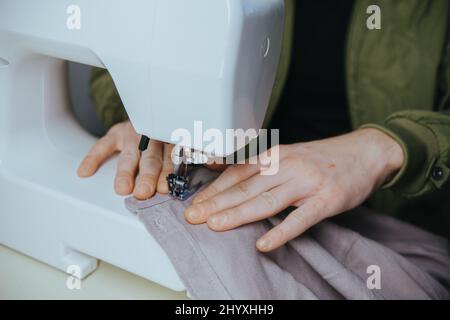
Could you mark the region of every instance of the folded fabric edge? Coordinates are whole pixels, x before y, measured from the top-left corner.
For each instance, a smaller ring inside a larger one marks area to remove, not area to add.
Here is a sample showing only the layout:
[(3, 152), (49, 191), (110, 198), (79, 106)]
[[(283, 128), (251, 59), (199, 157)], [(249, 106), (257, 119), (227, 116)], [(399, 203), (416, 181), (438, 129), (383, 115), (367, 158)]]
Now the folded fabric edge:
[[(219, 277), (213, 269), (200, 247), (196, 243), (189, 231), (177, 220), (173, 213), (166, 210), (162, 212), (154, 210), (150, 214), (138, 209), (138, 217), (144, 224), (150, 233), (167, 254), (181, 280), (193, 299), (232, 299), (231, 295), (225, 287)], [(182, 252), (182, 257), (179, 256)]]

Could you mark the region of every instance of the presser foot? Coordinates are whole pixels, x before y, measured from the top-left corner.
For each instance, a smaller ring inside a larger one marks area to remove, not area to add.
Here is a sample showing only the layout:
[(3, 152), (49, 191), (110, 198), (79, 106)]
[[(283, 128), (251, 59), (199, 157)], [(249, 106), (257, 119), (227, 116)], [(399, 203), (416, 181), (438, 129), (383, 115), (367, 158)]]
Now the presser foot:
[(191, 196), (204, 184), (200, 181), (195, 182), (193, 178), (195, 173), (206, 161), (198, 161), (198, 154), (193, 156), (192, 151), (186, 152), (184, 148), (180, 148), (178, 152), (178, 159), (180, 164), (176, 167), (174, 173), (168, 175), (166, 179), (168, 183), (169, 195), (179, 200), (184, 201), (191, 197)]
[(192, 186), (191, 185), (189, 177), (180, 176), (176, 174), (170, 174), (167, 178), (168, 183), (169, 187), (169, 195), (179, 200), (184, 201), (191, 197), (202, 185), (201, 181)]

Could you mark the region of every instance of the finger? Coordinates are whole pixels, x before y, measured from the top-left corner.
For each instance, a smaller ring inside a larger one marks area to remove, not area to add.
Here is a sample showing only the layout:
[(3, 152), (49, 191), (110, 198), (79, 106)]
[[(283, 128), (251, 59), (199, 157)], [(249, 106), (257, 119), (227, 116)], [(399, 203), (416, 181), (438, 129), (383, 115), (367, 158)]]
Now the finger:
[(326, 217), (331, 215), (329, 207), (325, 201), (317, 197), (313, 197), (308, 200), (301, 206), (289, 214), (282, 223), (276, 226), (259, 239), (256, 244), (258, 249), (263, 252), (268, 252), (278, 248), (293, 239), (297, 237), (310, 228), (321, 221)]
[(83, 160), (78, 169), (77, 173), (79, 177), (88, 177), (93, 175), (98, 169), (100, 165), (110, 157), (113, 153), (117, 151), (117, 140), (115, 135), (107, 134), (99, 140), (94, 145)]
[(133, 194), (137, 199), (144, 200), (149, 198), (153, 196), (155, 192), (158, 179), (162, 166), (162, 157), (163, 143), (155, 140), (151, 140), (147, 149), (142, 153), (141, 158), (139, 165), (139, 174)]
[(260, 194), (277, 186), (284, 182), (281, 175), (263, 176), (256, 174), (248, 179), (239, 183), (209, 199), (189, 207), (185, 212), (185, 217), (188, 222), (196, 224), (203, 223), (212, 215), (239, 205), (244, 202), (253, 198)]
[(261, 220), (275, 215), (290, 206), (298, 198), (294, 188), (288, 184), (284, 184), (262, 193), (256, 197), (236, 207), (218, 213), (210, 217), (207, 222), (209, 227), (213, 230), (218, 231), (224, 231), (236, 228), (242, 225)]
[(219, 172), (224, 172), (225, 170), (228, 166), (227, 164), (207, 164), (206, 167), (211, 170)]
[(116, 176), (115, 181), (115, 188), (116, 192), (120, 195), (127, 195), (131, 193), (133, 189), (135, 177), (137, 172), (140, 156), (138, 148), (138, 141), (133, 140), (129, 139), (124, 146), (119, 156)]
[(202, 191), (198, 193), (196, 197), (193, 200), (193, 204), (197, 204), (210, 198), (234, 185), (241, 181), (245, 180), (259, 172), (259, 165), (234, 165), (229, 167), (216, 179), (206, 188)]
[(173, 173), (174, 169), (174, 165), (171, 156), (174, 145), (168, 144), (164, 144), (163, 159), (162, 169), (160, 174), (157, 186), (157, 190), (159, 193), (166, 194), (169, 192), (168, 186), (167, 177), (169, 174)]

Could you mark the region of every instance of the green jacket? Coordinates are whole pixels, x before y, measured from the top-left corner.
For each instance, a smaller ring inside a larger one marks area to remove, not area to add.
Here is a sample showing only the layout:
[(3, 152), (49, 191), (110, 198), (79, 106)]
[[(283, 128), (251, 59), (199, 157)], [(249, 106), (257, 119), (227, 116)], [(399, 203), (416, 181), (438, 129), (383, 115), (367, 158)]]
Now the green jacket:
[[(355, 129), (363, 126), (378, 128), (394, 138), (401, 144), (406, 156), (404, 166), (396, 176), (370, 199), (369, 204), (373, 207), (421, 225), (450, 238), (450, 199), (450, 189), (448, 181), (450, 176), (450, 28), (449, 20), (450, 6), (448, 0), (356, 0), (347, 36), (346, 63), (347, 92), (352, 123)], [(97, 106), (99, 116), (107, 126), (127, 118), (109, 75), (105, 70), (94, 70), (91, 92)], [(269, 122), (277, 105), (287, 77), (291, 55), (295, 0), (286, 0), (286, 21), (282, 52), (277, 75), (265, 123)], [(370, 5), (378, 5), (381, 9), (381, 30), (368, 30), (366, 23), (369, 16), (366, 11)]]

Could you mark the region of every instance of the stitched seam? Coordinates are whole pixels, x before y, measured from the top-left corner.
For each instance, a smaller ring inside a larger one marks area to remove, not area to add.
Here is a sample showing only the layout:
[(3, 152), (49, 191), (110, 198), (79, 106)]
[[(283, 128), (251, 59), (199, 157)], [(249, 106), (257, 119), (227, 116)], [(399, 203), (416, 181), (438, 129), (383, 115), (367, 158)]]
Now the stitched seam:
[[(222, 281), (218, 275), (214, 270), (211, 265), (209, 261), (206, 257), (203, 251), (200, 247), (196, 245), (192, 235), (187, 228), (178, 222), (173, 212), (166, 207), (162, 207), (162, 210), (167, 212), (169, 219), (165, 219), (171, 226), (181, 232), (179, 232), (186, 241), (185, 243), (187, 243), (191, 249), (190, 251), (197, 257), (200, 263), (198, 264), (205, 270), (204, 275), (208, 277), (207, 283), (214, 283), (219, 284), (231, 300), (232, 296), (231, 295), (224, 285)], [(201, 296), (194, 288), (190, 281), (191, 277), (185, 273), (182, 267), (179, 272), (185, 275), (185, 281), (189, 283), (190, 288), (198, 297)], [(141, 209), (140, 212), (143, 216), (144, 214)], [(206, 262), (206, 265), (202, 263), (200, 262)], [(160, 212), (157, 214), (161, 216)], [(182, 231), (184, 229), (186, 233)]]

